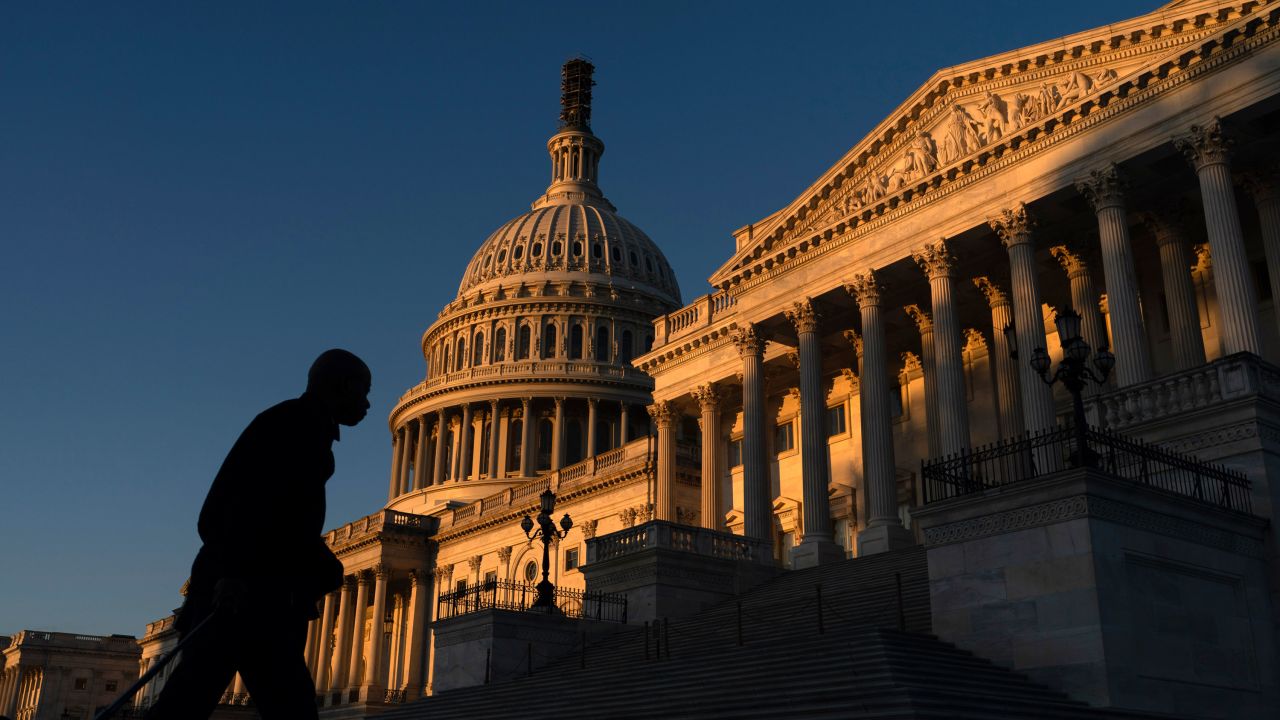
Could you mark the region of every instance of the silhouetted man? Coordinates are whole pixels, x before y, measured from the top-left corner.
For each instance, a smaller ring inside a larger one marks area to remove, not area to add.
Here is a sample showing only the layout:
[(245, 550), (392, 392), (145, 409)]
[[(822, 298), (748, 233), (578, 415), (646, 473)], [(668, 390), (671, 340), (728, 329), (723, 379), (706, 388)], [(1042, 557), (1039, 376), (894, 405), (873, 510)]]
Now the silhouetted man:
[(316, 718), (315, 687), (302, 655), (308, 621), (318, 616), (316, 601), (342, 585), (343, 567), (324, 542), (325, 484), (334, 471), (333, 442), (339, 439), (339, 425), (355, 426), (367, 415), (371, 376), (368, 367), (352, 353), (337, 349), (324, 352), (311, 367), (305, 393), (261, 412), (243, 432), (227, 456), (212, 485), (199, 515), (198, 530), (203, 544), (193, 564), (187, 596), (175, 625), (183, 637), (217, 609), (212, 621), (190, 640), (147, 720), (207, 718), (238, 670), (263, 720)]

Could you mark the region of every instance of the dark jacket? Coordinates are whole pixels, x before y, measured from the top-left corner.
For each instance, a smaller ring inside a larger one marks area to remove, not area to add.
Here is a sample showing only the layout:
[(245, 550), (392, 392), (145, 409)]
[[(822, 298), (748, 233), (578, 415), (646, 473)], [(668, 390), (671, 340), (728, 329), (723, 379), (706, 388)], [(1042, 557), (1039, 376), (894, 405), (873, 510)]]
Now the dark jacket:
[(338, 427), (319, 400), (305, 393), (301, 397), (277, 404), (258, 415), (245, 429), (228, 454), (214, 480), (200, 513), (198, 531), (203, 543), (193, 565), (187, 604), (204, 605), (220, 578), (245, 579), (266, 602), (288, 602), (313, 614), (315, 601), (341, 585), (342, 566), (321, 538), (325, 514), (325, 484), (334, 471), (333, 442), (339, 438)]

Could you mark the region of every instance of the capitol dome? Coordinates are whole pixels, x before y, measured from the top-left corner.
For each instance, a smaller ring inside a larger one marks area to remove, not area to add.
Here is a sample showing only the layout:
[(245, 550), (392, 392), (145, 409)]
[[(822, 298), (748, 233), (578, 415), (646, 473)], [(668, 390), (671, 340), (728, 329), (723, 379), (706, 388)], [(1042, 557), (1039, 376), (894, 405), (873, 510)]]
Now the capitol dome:
[(394, 449), (388, 508), (418, 513), (484, 497), (619, 448), (648, 435), (653, 379), (632, 365), (632, 359), (648, 351), (654, 341), (653, 319), (682, 306), (675, 275), (661, 251), (638, 227), (617, 214), (596, 183), (604, 145), (589, 128), (593, 66), (583, 59), (564, 65), (561, 126), (548, 142), (552, 181), (527, 212), (502, 225), (480, 246), (463, 274), (458, 293), (423, 334), (421, 347), (426, 366), (426, 378), (402, 396), (390, 415)]

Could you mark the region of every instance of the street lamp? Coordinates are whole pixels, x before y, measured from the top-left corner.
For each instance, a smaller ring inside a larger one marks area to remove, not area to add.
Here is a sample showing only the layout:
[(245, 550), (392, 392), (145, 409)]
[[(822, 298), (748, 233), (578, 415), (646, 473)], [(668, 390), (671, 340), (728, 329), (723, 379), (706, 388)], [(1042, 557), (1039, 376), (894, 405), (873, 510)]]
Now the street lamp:
[(1104, 346), (1094, 353), (1093, 363), (1098, 372), (1094, 373), (1086, 364), (1092, 349), (1081, 335), (1081, 316), (1071, 309), (1057, 311), (1055, 319), (1063, 357), (1052, 377), (1048, 376), (1051, 360), (1046, 350), (1040, 346), (1034, 349), (1029, 364), (1048, 386), (1060, 381), (1071, 395), (1073, 403), (1073, 418), (1077, 448), (1074, 458), (1076, 466), (1094, 466), (1098, 456), (1087, 447), (1087, 428), (1082, 394), (1086, 381), (1101, 385), (1105, 382), (1115, 364), (1115, 356)]
[(541, 537), (543, 544), (542, 580), (536, 587), (538, 595), (532, 607), (545, 607), (549, 612), (555, 610), (554, 595), (554, 585), (549, 581), (550, 545), (555, 540), (565, 538), (572, 527), (573, 523), (567, 512), (560, 521), (561, 530), (557, 530), (551, 516), (555, 506), (555, 495), (548, 488), (540, 496), (540, 512), (536, 519), (538, 528), (534, 529), (535, 522), (526, 514), (523, 518), (520, 525), (530, 542)]

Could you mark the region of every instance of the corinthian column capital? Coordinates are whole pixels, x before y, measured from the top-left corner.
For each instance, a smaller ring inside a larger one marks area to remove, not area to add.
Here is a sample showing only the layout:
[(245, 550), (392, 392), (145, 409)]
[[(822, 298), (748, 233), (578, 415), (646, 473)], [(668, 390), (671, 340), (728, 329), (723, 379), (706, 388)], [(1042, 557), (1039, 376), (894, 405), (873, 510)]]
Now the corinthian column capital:
[(986, 276), (972, 278), (973, 284), (984, 294), (991, 308), (1010, 305), (1010, 301), (1007, 293)]
[(677, 414), (675, 408), (670, 401), (657, 401), (646, 409), (654, 420), (656, 426), (660, 429), (667, 429), (671, 427)]
[(863, 338), (856, 330), (844, 330), (841, 335), (852, 345), (857, 355), (861, 356), (863, 352)]
[(1229, 163), (1234, 141), (1224, 129), (1220, 117), (1214, 117), (1210, 122), (1202, 125), (1193, 125), (1187, 134), (1174, 139), (1175, 148), (1181, 152), (1197, 171), (1209, 165)]
[(1260, 205), (1280, 199), (1280, 168), (1275, 165), (1269, 165), (1256, 169), (1252, 169), (1240, 175), (1237, 179), (1237, 183)]
[(784, 311), (784, 315), (795, 327), (798, 333), (807, 333), (816, 332), (820, 315), (813, 309), (811, 299), (807, 297), (793, 304), (792, 308)]
[(953, 273), (955, 262), (955, 258), (948, 250), (945, 239), (941, 239), (932, 243), (926, 243), (912, 252), (912, 257), (930, 279), (941, 277), (950, 277)]
[(929, 313), (925, 311), (915, 304), (911, 304), (903, 307), (904, 312), (913, 320), (922, 335), (933, 330), (933, 322)]
[(881, 302), (881, 294), (883, 287), (879, 282), (874, 270), (868, 270), (865, 272), (854, 275), (845, 285), (845, 289), (855, 300), (860, 307), (869, 306), (879, 306)]
[(1082, 256), (1074, 252), (1065, 245), (1058, 245), (1049, 249), (1051, 255), (1058, 261), (1060, 265), (1067, 274), (1070, 279), (1088, 273), (1088, 265)]
[(736, 347), (741, 355), (759, 355), (763, 353), (765, 342), (759, 338), (753, 324), (749, 323), (738, 329), (731, 336), (731, 340)]
[(704, 411), (717, 409), (721, 401), (721, 397), (717, 387), (712, 383), (697, 386), (691, 395), (698, 401), (700, 408)]
[(1020, 202), (1013, 208), (1002, 210), (998, 216), (988, 219), (987, 223), (997, 235), (1006, 248), (1021, 244), (1030, 244), (1035, 223), (1034, 219), (1028, 212), (1025, 203)]
[(1096, 212), (1109, 207), (1123, 207), (1127, 185), (1125, 178), (1115, 163), (1111, 163), (1104, 167), (1091, 171), (1087, 178), (1075, 181), (1075, 187), (1077, 191), (1084, 195)]

